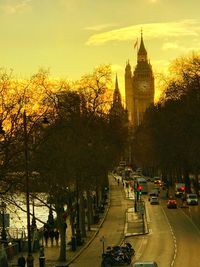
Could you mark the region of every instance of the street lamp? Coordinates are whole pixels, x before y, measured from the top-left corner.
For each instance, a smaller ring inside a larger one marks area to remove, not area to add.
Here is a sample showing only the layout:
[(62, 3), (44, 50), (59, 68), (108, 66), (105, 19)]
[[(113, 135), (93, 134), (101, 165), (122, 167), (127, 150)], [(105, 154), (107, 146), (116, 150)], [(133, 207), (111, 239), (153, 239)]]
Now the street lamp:
[[(33, 267), (34, 265), (34, 259), (32, 253), (31, 236), (31, 232), (30, 213), (30, 198), (29, 179), (29, 175), (28, 156), (28, 142), (27, 123), (27, 119), (26, 112), (24, 109), (23, 118), (24, 137), (24, 150), (25, 170), (26, 188), (26, 200), (27, 218), (27, 224), (28, 242), (28, 250), (27, 263), (27, 267)], [(45, 116), (43, 124), (47, 125), (48, 121), (46, 117)]]
[(27, 263), (27, 267), (33, 267), (34, 265), (34, 259), (32, 255), (31, 238), (31, 233), (30, 214), (30, 202), (29, 179), (28, 160), (28, 142), (27, 125), (27, 121), (26, 112), (24, 109), (23, 117), (24, 135), (24, 150), (25, 168), (26, 187), (26, 200), (27, 218), (27, 224), (28, 242), (28, 250)]
[[(1, 205), (2, 217), (1, 215), (2, 219), (2, 225), (1, 238), (2, 242), (5, 242), (6, 244), (7, 240), (7, 235), (5, 227), (5, 212), (6, 204), (2, 201)], [(4, 137), (5, 132), (2, 125), (2, 123), (0, 120), (0, 136), (3, 137)]]
[(77, 215), (76, 230), (76, 241), (78, 246), (81, 245), (82, 241), (81, 243), (81, 238), (80, 223), (80, 214), (79, 199), (79, 190), (77, 178), (76, 179), (76, 201), (77, 209), (76, 207)]
[(5, 227), (5, 213), (6, 205), (3, 201), (1, 204), (2, 215), (1, 213), (2, 217), (2, 226), (1, 237), (1, 241), (4, 243), (8, 242), (7, 241), (7, 235)]

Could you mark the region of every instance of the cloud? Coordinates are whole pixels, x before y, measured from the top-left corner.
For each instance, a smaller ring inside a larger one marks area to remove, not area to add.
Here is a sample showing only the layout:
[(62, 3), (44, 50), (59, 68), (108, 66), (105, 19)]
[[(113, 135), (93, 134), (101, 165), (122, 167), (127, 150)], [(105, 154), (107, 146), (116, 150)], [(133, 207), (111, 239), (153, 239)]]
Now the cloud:
[(118, 29), (113, 30), (98, 34), (92, 35), (88, 40), (86, 44), (89, 45), (96, 45), (103, 44), (110, 41), (124, 41), (131, 40), (135, 39), (140, 31), (141, 28), (143, 28), (145, 33), (145, 38), (153, 39), (154, 38), (172, 37), (191, 36), (198, 36), (198, 32), (200, 32), (200, 21), (198, 20), (188, 19), (189, 20), (184, 20), (176, 22), (156, 23), (143, 24), (135, 25)]
[(162, 47), (163, 50), (167, 50), (176, 49), (178, 48), (178, 44), (174, 42), (166, 42), (168, 43), (164, 43)]
[(152, 3), (156, 3), (160, 0), (148, 0)]
[(13, 14), (25, 12), (27, 10), (31, 8), (30, 2), (32, 1), (30, 0), (16, 0), (14, 1), (7, 1), (3, 6), (3, 3), (0, 7), (6, 14), (11, 14), (11, 15)]
[(111, 24), (103, 24), (91, 26), (85, 28), (85, 30), (97, 31), (101, 31), (101, 30), (115, 26), (117, 26), (117, 24), (113, 23), (109, 23)]

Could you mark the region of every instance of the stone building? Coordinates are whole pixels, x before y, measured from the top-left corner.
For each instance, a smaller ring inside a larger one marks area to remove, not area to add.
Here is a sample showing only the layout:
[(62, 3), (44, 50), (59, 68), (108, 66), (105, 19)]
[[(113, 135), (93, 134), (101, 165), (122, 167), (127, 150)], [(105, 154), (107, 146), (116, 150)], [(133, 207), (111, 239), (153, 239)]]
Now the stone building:
[(154, 102), (154, 77), (151, 64), (148, 58), (146, 49), (144, 45), (143, 37), (143, 33), (141, 31), (141, 36), (139, 48), (137, 51), (137, 63), (135, 68), (133, 72), (132, 72), (130, 63), (128, 61), (125, 68), (125, 93), (126, 107), (128, 111), (128, 117), (129, 121), (133, 127), (138, 126), (141, 122), (143, 118), (144, 113), (149, 106)]

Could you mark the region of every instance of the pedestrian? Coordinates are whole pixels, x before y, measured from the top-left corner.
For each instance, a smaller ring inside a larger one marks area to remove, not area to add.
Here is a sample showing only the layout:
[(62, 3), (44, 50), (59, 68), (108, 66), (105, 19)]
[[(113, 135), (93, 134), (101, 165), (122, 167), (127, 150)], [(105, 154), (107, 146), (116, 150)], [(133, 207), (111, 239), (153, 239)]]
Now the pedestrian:
[(117, 180), (118, 184), (119, 187), (119, 182), (120, 182), (118, 178), (118, 182)]
[(49, 235), (51, 242), (51, 246), (53, 246), (54, 238), (54, 229), (50, 229), (49, 231)]
[(57, 247), (58, 246), (59, 238), (59, 233), (58, 229), (55, 229), (54, 234), (55, 239), (56, 243)]
[(47, 247), (48, 245), (49, 233), (46, 227), (44, 230), (43, 236), (44, 234), (45, 244)]
[(18, 259), (18, 266), (21, 267), (25, 267), (26, 263), (25, 257), (24, 257), (22, 253)]

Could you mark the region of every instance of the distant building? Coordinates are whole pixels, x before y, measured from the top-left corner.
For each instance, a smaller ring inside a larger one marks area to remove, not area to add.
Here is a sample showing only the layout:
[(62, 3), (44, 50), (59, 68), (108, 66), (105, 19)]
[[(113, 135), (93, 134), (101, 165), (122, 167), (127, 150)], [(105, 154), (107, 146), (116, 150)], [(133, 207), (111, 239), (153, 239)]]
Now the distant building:
[(147, 56), (147, 52), (144, 45), (142, 31), (141, 36), (140, 44), (139, 48), (137, 52), (137, 64), (133, 73), (132, 72), (131, 67), (128, 61), (125, 68), (125, 92), (126, 108), (128, 111), (128, 118), (130, 123), (134, 126), (138, 126), (142, 121), (144, 113), (149, 106), (154, 102), (154, 78), (152, 68)]
[(122, 104), (122, 100), (121, 95), (118, 84), (118, 79), (116, 74), (115, 87), (113, 95), (113, 100), (110, 112), (112, 114), (110, 115), (118, 116), (122, 116), (122, 113), (126, 112), (125, 111), (125, 110)]

